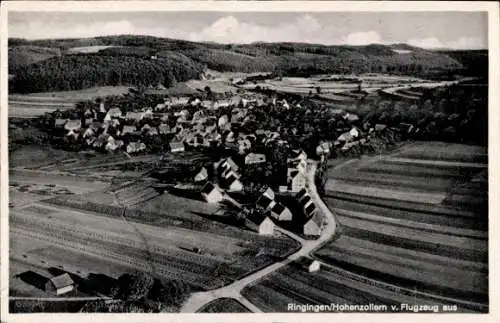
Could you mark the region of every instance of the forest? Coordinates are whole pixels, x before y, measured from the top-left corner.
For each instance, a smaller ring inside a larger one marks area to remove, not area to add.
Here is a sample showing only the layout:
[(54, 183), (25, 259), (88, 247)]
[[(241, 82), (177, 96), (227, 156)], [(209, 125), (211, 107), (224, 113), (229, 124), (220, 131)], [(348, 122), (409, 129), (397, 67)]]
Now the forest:
[[(9, 85), (10, 92), (22, 93), (73, 90), (105, 85), (121, 85), (134, 86), (162, 84), (168, 87), (179, 81), (199, 78), (205, 68), (221, 71), (242, 72), (271, 72), (285, 76), (307, 76), (326, 73), (352, 73), (375, 72), (398, 74), (408, 74), (431, 78), (453, 78), (458, 74), (474, 75), (487, 73), (487, 51), (438, 52), (409, 46), (404, 44), (356, 46), (333, 46), (293, 43), (259, 43), (243, 45), (227, 45), (211, 43), (199, 43), (148, 36), (110, 36), (84, 39), (61, 39), (39, 40), (9, 39), (9, 74), (14, 75)], [(72, 49), (87, 46), (110, 46), (93, 53), (73, 53)], [(409, 52), (401, 53), (395, 52), (402, 48)]]

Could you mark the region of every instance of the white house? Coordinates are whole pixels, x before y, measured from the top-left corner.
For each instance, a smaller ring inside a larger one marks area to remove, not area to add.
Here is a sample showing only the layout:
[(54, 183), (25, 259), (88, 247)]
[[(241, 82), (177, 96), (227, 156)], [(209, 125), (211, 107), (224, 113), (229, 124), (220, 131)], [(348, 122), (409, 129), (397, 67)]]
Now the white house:
[(109, 122), (110, 121), (114, 118), (120, 118), (122, 117), (122, 113), (120, 109), (118, 108), (112, 108), (107, 112), (105, 117), (104, 120), (105, 122)]
[(275, 203), (273, 207), (271, 209), (271, 216), (277, 220), (280, 221), (291, 221), (292, 219), (292, 215), (291, 211), (280, 203)]
[(320, 236), (324, 225), (324, 220), (320, 213), (317, 212), (304, 224), (303, 228), (303, 232), (305, 235), (314, 236)]
[(122, 136), (128, 134), (128, 133), (132, 134), (136, 132), (137, 131), (137, 127), (134, 125), (125, 125), (122, 130), (121, 134)]
[(296, 169), (288, 168), (287, 177), (287, 181), (289, 190), (292, 192), (298, 192), (302, 189), (305, 188), (306, 182), (306, 178), (303, 173)]
[(227, 187), (228, 191), (233, 192), (238, 192), (243, 190), (243, 185), (235, 175), (233, 171), (232, 174), (225, 178), (225, 187)]
[(64, 129), (70, 131), (77, 131), (81, 129), (81, 120), (77, 119), (79, 120), (68, 120), (64, 125)]
[(270, 218), (269, 212), (262, 213), (260, 212), (253, 212), (247, 216), (246, 223), (247, 227), (257, 232), (261, 235), (272, 235), (274, 232), (274, 227), (275, 227), (274, 223)]
[(218, 203), (222, 201), (223, 199), (223, 195), (219, 188), (213, 184), (209, 182), (207, 182), (203, 187), (201, 191), (201, 193), (204, 199), (209, 203)]

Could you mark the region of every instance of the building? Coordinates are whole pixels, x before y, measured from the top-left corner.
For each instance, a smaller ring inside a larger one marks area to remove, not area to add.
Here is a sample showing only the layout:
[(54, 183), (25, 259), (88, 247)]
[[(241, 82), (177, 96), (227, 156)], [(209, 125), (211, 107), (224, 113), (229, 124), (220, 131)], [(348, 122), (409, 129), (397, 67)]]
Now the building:
[(133, 134), (137, 132), (137, 127), (134, 125), (125, 125), (122, 130), (121, 135), (123, 136), (127, 134)]
[(280, 203), (275, 203), (273, 207), (271, 209), (271, 216), (277, 220), (280, 221), (291, 221), (292, 219), (292, 215), (291, 211)]
[(201, 193), (206, 202), (211, 203), (218, 203), (222, 201), (223, 199), (223, 194), (219, 188), (210, 182), (207, 182), (203, 187), (201, 191)]
[(142, 120), (144, 116), (144, 114), (140, 112), (127, 112), (125, 116), (125, 119), (130, 120), (137, 121), (135, 122)]
[(146, 149), (146, 145), (143, 143), (139, 141), (137, 142), (130, 142), (127, 147), (126, 149), (127, 153), (131, 154), (132, 153), (138, 153), (145, 150)]
[(303, 232), (305, 235), (312, 236), (317, 236), (321, 235), (321, 234), (324, 224), (323, 218), (318, 211), (304, 224), (303, 228)]
[(74, 287), (74, 282), (71, 278), (68, 273), (64, 273), (64, 274), (51, 278), (46, 284), (45, 286), (45, 290), (55, 292), (56, 295), (62, 295), (74, 290), (75, 286)]
[(273, 221), (271, 220), (269, 211), (263, 213), (258, 211), (254, 211), (249, 214), (246, 219), (246, 226), (254, 231), (258, 232), (259, 235), (272, 235), (274, 232), (274, 228), (275, 226)]
[(268, 187), (263, 191), (262, 195), (267, 197), (272, 200), (276, 199), (275, 198), (275, 194), (273, 190), (269, 187)]
[(303, 269), (310, 273), (319, 271), (321, 264), (319, 261), (311, 259), (306, 257), (303, 257), (299, 259), (298, 258), (297, 262)]
[(256, 203), (257, 206), (267, 211), (273, 207), (275, 203), (273, 199), (272, 199), (268, 196), (264, 194), (260, 196)]
[(120, 109), (118, 108), (112, 108), (107, 112), (105, 117), (104, 120), (105, 122), (110, 121), (114, 118), (120, 118), (122, 117), (122, 113)]
[(159, 133), (163, 135), (168, 134), (171, 132), (170, 126), (168, 124), (162, 123), (161, 123), (158, 128), (159, 129)]
[(263, 154), (250, 153), (246, 156), (245, 157), (245, 164), (249, 165), (250, 164), (256, 164), (265, 163), (266, 161), (266, 156)]
[(201, 167), (203, 168), (195, 175), (194, 180), (196, 182), (200, 182), (204, 181), (208, 179), (208, 172), (206, 168), (205, 167)]
[(233, 171), (224, 181), (224, 186), (227, 187), (228, 191), (233, 192), (238, 192), (243, 190), (243, 185), (238, 179), (235, 175)]
[(301, 149), (295, 149), (297, 150), (292, 150), (287, 159), (289, 162), (297, 160), (302, 160), (307, 161), (307, 154)]
[(184, 143), (182, 141), (178, 140), (174, 140), (169, 143), (169, 144), (171, 152), (181, 152), (185, 151)]
[(297, 169), (289, 168), (287, 173), (287, 179), (288, 189), (292, 192), (298, 192), (306, 186), (306, 178), (303, 173), (302, 173), (298, 170)]

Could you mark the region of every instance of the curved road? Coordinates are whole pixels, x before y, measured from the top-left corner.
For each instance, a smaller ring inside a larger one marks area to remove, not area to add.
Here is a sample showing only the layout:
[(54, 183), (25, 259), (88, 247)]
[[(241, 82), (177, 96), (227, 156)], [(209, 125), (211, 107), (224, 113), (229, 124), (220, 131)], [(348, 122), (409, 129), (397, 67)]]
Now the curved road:
[(319, 209), (323, 212), (326, 222), (325, 226), (320, 236), (317, 240), (306, 240), (301, 238), (296, 235), (281, 228), (276, 229), (300, 242), (302, 246), (299, 250), (282, 261), (274, 263), (264, 268), (230, 284), (224, 287), (210, 291), (193, 293), (181, 308), (181, 312), (186, 313), (194, 313), (207, 303), (219, 298), (234, 298), (240, 302), (253, 312), (263, 312), (241, 295), (241, 290), (250, 284), (272, 273), (294, 261), (302, 257), (307, 256), (313, 251), (329, 241), (336, 231), (336, 222), (334, 216), (321, 199), (315, 187), (314, 180), (317, 165), (315, 161), (309, 161), (307, 171), (307, 185), (311, 198)]

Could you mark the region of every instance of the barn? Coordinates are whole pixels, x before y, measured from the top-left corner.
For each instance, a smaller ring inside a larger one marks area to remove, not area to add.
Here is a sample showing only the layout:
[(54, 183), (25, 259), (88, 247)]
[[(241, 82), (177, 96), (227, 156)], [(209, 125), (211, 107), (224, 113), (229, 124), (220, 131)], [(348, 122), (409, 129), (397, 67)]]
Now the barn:
[(65, 273), (58, 276), (52, 278), (46, 283), (45, 288), (46, 291), (50, 291), (55, 292), (56, 295), (62, 295), (67, 293), (71, 291), (75, 288), (73, 280), (71, 278), (68, 273)]

